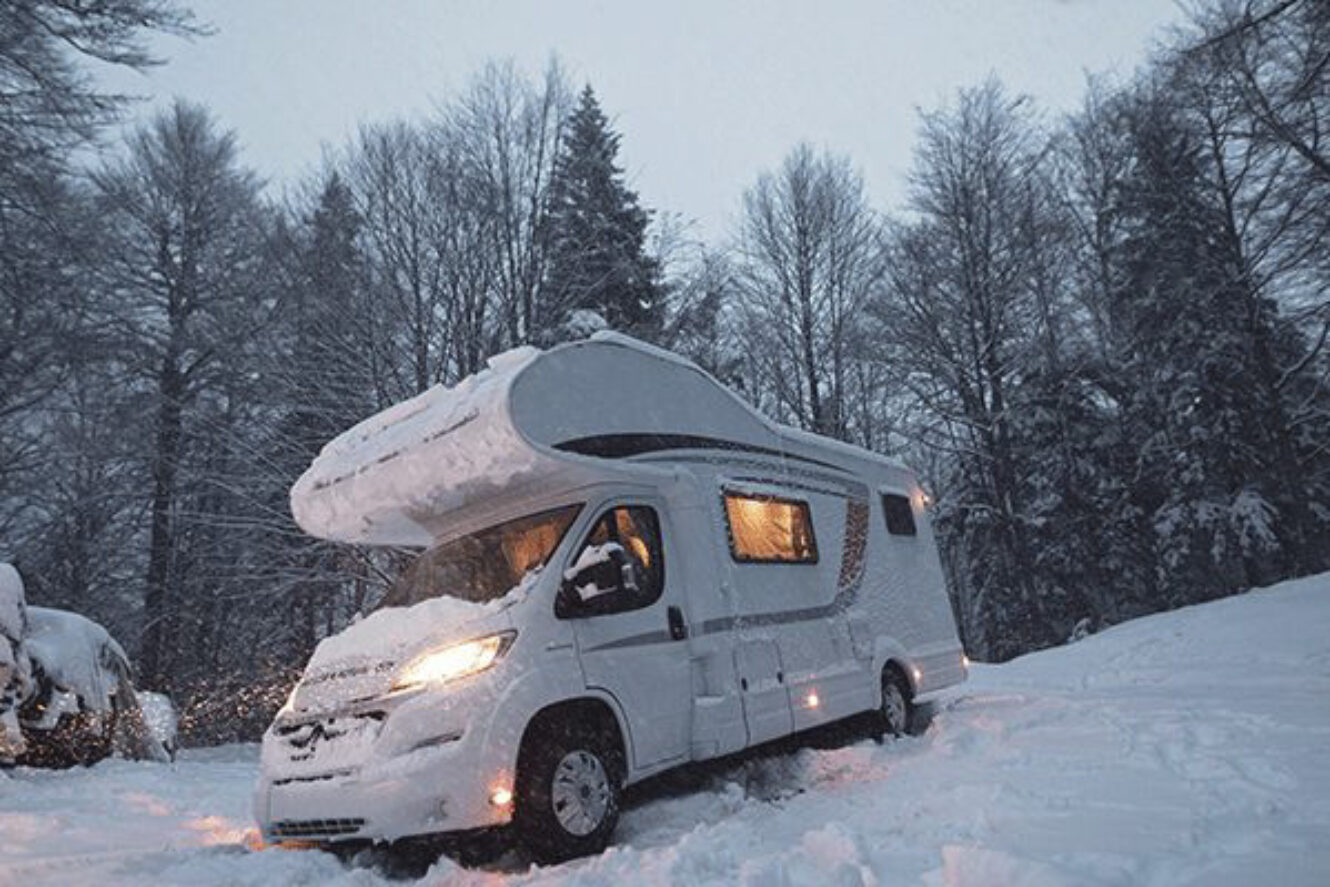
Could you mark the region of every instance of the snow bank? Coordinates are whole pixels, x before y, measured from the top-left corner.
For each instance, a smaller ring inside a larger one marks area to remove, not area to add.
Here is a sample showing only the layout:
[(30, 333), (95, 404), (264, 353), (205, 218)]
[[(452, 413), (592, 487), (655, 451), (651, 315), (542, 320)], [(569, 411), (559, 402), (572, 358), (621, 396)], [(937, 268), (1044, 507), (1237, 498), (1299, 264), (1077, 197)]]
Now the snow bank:
[(298, 524), (310, 534), (339, 541), (424, 546), (435, 538), (423, 522), (519, 479), (542, 463), (542, 457), (518, 435), (507, 412), (507, 391), (514, 378), (541, 352), (524, 346), (490, 358), (487, 368), (452, 387), (437, 386), (368, 418), (329, 442), (291, 490), (291, 509)]
[[(623, 815), (615, 846), (599, 857), (538, 869), (512, 853), (486, 871), (465, 871), (443, 860), (420, 884), (636, 885), (923, 885), (933, 887), (1008, 885), (1324, 885), (1330, 880), (1330, 573), (1121, 625), (1066, 647), (1040, 652), (1001, 666), (974, 666), (969, 682), (943, 698), (926, 734), (880, 745), (864, 740), (833, 748), (749, 757), (745, 762), (713, 765), (638, 791)], [(344, 867), (326, 853), (246, 852), (242, 843), (257, 766), (253, 749), (188, 758), (174, 768), (110, 760), (88, 770), (56, 773), (22, 770), (0, 781), (0, 876), (21, 884), (402, 884), (379, 867)]]
[(102, 626), (76, 613), (37, 607), (28, 607), (29, 627), (23, 645), (31, 659), (38, 664), (55, 683), (80, 696), (92, 710), (104, 711), (110, 709), (110, 698), (116, 689), (119, 679), (107, 657), (111, 656), (125, 663), (129, 662), (125, 652)]

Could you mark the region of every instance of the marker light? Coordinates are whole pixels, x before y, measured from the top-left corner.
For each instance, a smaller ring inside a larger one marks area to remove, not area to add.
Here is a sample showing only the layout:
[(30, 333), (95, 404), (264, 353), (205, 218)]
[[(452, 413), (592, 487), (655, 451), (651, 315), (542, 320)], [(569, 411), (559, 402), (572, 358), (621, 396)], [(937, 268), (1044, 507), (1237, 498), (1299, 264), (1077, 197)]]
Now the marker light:
[(411, 661), (398, 672), (393, 683), (393, 690), (431, 684), (441, 684), (481, 672), (491, 667), (506, 652), (515, 636), (515, 632), (506, 632), (447, 646), (425, 653)]
[(509, 805), (513, 799), (512, 791), (507, 788), (501, 787), (494, 790), (490, 797), (490, 803), (495, 806), (502, 807)]
[(819, 707), (820, 703), (820, 699), (817, 693), (814, 691), (808, 693), (805, 701), (808, 708), (814, 709)]
[(921, 682), (922, 678), (922, 671), (917, 667), (912, 668), (912, 673), (915, 684), (917, 685)]

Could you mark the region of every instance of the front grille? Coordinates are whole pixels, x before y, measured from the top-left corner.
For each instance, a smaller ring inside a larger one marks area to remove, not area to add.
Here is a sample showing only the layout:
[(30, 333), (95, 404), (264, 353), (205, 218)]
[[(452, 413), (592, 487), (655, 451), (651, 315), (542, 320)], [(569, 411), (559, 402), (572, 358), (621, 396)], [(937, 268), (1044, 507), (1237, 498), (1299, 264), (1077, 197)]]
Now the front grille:
[(331, 729), (338, 720), (351, 721), (365, 719), (377, 722), (383, 722), (386, 718), (388, 712), (380, 710), (372, 710), (348, 715), (337, 715), (303, 719), (293, 719), (285, 723), (280, 723), (275, 727), (275, 731), (279, 736), (286, 737), (304, 730), (317, 722), (322, 729)]
[(350, 775), (356, 771), (350, 769), (342, 769), (306, 776), (296, 776), (276, 779), (272, 782), (274, 786), (281, 786), (296, 783), (302, 783), (327, 781)]
[(362, 818), (341, 818), (337, 819), (282, 820), (272, 824), (269, 829), (269, 836), (273, 839), (303, 839), (333, 837), (351, 835), (362, 829), (367, 821)]

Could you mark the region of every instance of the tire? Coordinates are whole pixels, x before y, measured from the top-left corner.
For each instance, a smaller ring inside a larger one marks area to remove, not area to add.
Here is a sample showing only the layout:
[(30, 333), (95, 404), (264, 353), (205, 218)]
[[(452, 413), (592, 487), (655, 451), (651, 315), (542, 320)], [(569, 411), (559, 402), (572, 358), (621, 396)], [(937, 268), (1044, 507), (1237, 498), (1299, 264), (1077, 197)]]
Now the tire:
[(880, 731), (884, 736), (899, 737), (908, 733), (913, 719), (914, 710), (911, 688), (902, 674), (894, 666), (889, 666), (883, 670), (882, 683), (882, 697), (878, 714)]
[(538, 863), (549, 864), (601, 852), (608, 844), (617, 825), (624, 765), (618, 742), (602, 730), (564, 718), (538, 725), (529, 737), (518, 773), (513, 824), (518, 837)]

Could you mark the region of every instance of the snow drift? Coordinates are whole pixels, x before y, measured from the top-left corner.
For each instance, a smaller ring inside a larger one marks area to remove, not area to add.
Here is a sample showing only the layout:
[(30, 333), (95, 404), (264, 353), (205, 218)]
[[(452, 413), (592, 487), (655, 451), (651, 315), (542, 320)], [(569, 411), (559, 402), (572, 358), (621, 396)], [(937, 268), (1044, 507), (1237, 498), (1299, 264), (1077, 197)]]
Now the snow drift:
[[(969, 683), (945, 697), (925, 735), (880, 745), (864, 740), (828, 750), (759, 756), (714, 768), (679, 787), (658, 786), (641, 793), (622, 819), (617, 846), (598, 857), (538, 871), (510, 855), (485, 872), (468, 872), (441, 860), (421, 884), (543, 884), (1034, 885), (1318, 885), (1330, 879), (1330, 582), (1330, 573), (1125, 624), (1069, 646), (1030, 655), (1001, 666), (975, 666)], [(21, 770), (0, 778), (0, 882), (29, 885), (89, 882), (116, 884), (401, 884), (363, 862), (348, 868), (326, 853), (250, 852), (244, 849), (257, 750), (234, 748), (190, 754), (176, 769), (114, 760), (69, 774)]]

